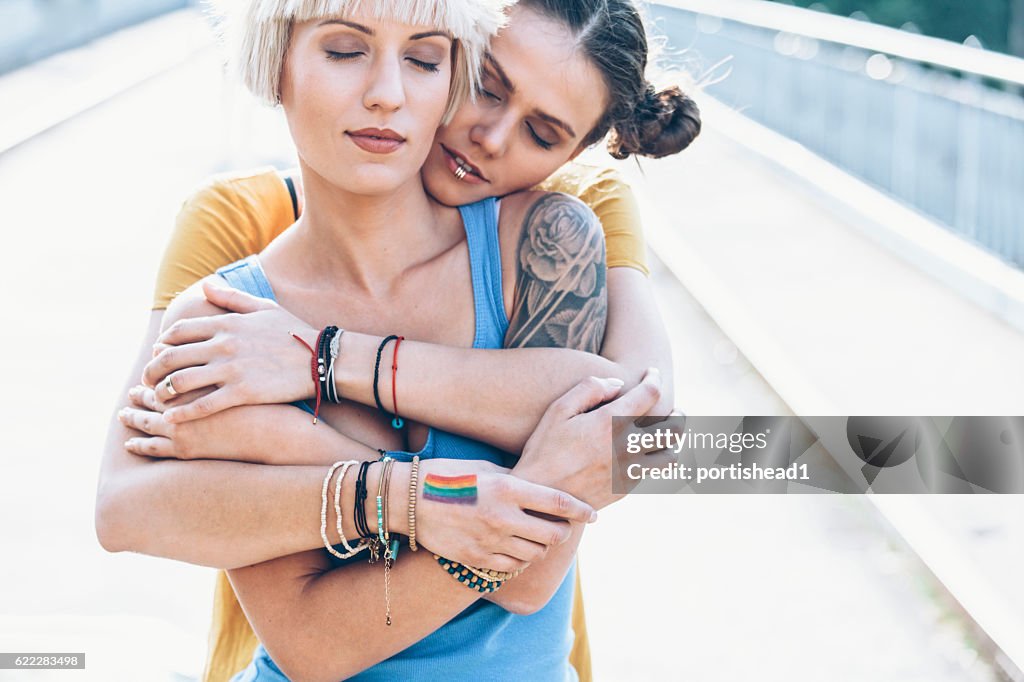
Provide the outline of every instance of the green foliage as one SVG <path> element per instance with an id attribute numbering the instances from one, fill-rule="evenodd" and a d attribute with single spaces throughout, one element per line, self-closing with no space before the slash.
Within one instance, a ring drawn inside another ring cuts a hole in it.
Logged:
<path id="1" fill-rule="evenodd" d="M 913 22 L 923 34 L 960 42 L 971 35 L 975 35 L 987 49 L 1008 52 L 1008 32 L 1011 0 L 780 0 L 786 3 L 807 7 L 812 5 L 825 7 L 833 14 L 848 16 L 857 11 L 863 12 L 874 22 L 899 28 L 908 22 Z"/>

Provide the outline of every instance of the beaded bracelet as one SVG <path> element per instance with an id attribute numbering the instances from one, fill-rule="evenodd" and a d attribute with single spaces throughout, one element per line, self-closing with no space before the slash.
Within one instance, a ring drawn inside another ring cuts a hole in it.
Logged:
<path id="1" fill-rule="evenodd" d="M 434 553 L 434 557 L 438 562 L 449 574 L 467 587 L 482 593 L 490 593 L 496 591 L 503 584 L 502 580 L 483 578 L 473 572 L 469 567 L 457 562 L 450 561 Z"/>
<path id="2" fill-rule="evenodd" d="M 386 527 L 384 516 L 384 488 L 386 483 L 390 478 L 390 472 L 395 460 L 387 455 L 382 458 L 384 465 L 378 487 L 377 503 L 378 537 L 383 548 L 385 583 L 386 619 L 386 625 L 392 625 L 390 601 L 390 568 L 395 555 L 389 542 L 390 537 Z"/>
<path id="3" fill-rule="evenodd" d="M 352 461 L 340 461 L 333 464 L 329 469 L 322 486 L 321 512 L 321 522 L 320 533 L 326 549 L 334 556 L 340 559 L 346 559 L 354 555 L 359 549 L 354 550 L 347 555 L 339 553 L 332 545 L 327 535 L 327 502 L 328 490 L 331 479 L 338 468 L 345 465 L 350 466 L 356 463 L 353 459 Z"/>
<path id="4" fill-rule="evenodd" d="M 336 515 L 336 528 L 342 544 L 348 552 L 345 556 L 350 557 L 367 548 L 369 544 L 364 540 L 360 540 L 355 548 L 349 545 L 343 529 L 343 517 L 340 504 L 342 483 L 349 468 L 358 462 L 352 460 L 344 463 L 341 468 L 336 481 L 334 496 L 334 507 Z"/>
<path id="5" fill-rule="evenodd" d="M 419 456 L 414 454 L 412 461 L 410 476 L 408 510 L 409 540 L 409 545 L 412 552 L 418 551 L 418 547 L 416 541 L 416 520 L 415 515 L 417 499 L 418 486 Z"/>

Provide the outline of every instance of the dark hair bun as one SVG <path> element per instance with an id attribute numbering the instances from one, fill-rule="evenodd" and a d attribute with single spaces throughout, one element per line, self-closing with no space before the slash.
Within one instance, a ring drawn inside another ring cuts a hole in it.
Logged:
<path id="1" fill-rule="evenodd" d="M 641 100 L 632 112 L 632 117 L 616 123 L 613 127 L 608 142 L 608 149 L 611 155 L 618 159 L 624 159 L 634 154 L 655 158 L 665 157 L 683 151 L 699 135 L 701 128 L 701 118 L 697 104 L 676 85 L 656 93 L 653 86 L 648 85 Z"/>

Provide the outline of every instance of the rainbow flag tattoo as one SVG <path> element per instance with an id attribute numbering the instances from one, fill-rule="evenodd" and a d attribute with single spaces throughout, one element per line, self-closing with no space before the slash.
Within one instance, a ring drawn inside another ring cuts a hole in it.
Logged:
<path id="1" fill-rule="evenodd" d="M 475 505 L 477 501 L 477 475 L 447 476 L 428 474 L 424 481 L 424 499 L 445 503 L 456 504 Z"/>

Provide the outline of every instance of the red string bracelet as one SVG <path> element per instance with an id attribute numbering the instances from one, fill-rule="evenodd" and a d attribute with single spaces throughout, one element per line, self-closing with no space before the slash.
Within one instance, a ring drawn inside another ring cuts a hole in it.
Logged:
<path id="1" fill-rule="evenodd" d="M 312 357 L 311 362 L 311 374 L 316 390 L 315 394 L 316 398 L 314 413 L 313 424 L 317 424 L 319 411 L 321 403 L 321 392 L 318 368 L 318 354 L 300 337 L 294 333 L 289 334 L 298 341 L 310 351 Z"/>
<path id="2" fill-rule="evenodd" d="M 404 427 L 404 422 L 398 414 L 396 383 L 397 371 L 397 358 L 399 347 L 405 337 L 398 335 L 393 352 L 392 375 L 392 386 L 393 408 L 394 413 L 392 423 L 393 428 L 400 429 Z"/>

